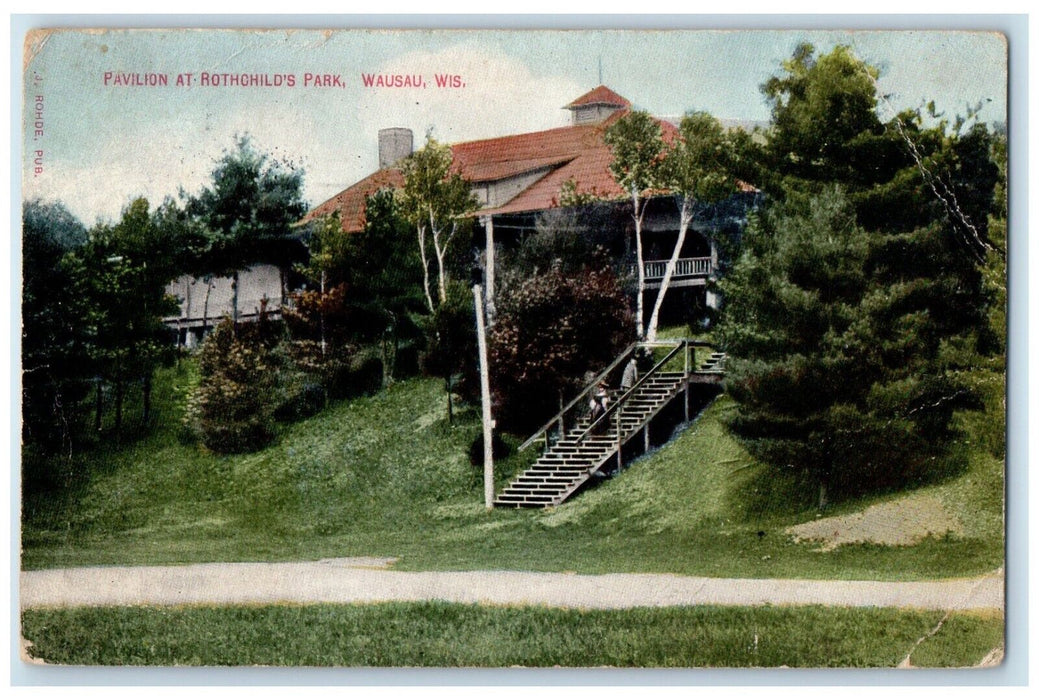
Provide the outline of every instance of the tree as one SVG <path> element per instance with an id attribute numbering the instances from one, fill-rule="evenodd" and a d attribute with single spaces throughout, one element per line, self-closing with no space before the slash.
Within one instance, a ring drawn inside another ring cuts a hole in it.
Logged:
<path id="1" fill-rule="evenodd" d="M 456 389 L 454 378 L 458 373 L 463 375 L 463 390 L 468 390 L 469 398 L 474 398 L 476 388 L 475 379 L 477 368 L 477 339 L 473 316 L 473 292 L 461 282 L 453 281 L 448 284 L 446 298 L 425 321 L 426 346 L 423 358 L 424 369 L 427 374 L 443 378 L 447 399 L 447 418 L 450 423 L 453 419 L 453 395 Z"/>
<path id="2" fill-rule="evenodd" d="M 237 324 L 238 275 L 241 267 L 250 263 L 268 260 L 278 262 L 284 261 L 284 245 L 291 226 L 301 218 L 308 208 L 302 197 L 303 171 L 289 162 L 273 160 L 268 154 L 258 152 L 248 135 L 237 137 L 234 149 L 225 151 L 212 172 L 212 185 L 203 189 L 199 194 L 188 198 L 186 210 L 208 228 L 209 241 L 203 259 L 210 275 L 232 276 L 232 321 Z"/>
<path id="3" fill-rule="evenodd" d="M 404 182 L 399 202 L 401 212 L 414 229 L 417 238 L 423 275 L 423 290 L 428 310 L 433 313 L 437 305 L 445 302 L 450 274 L 448 254 L 460 231 L 472 224 L 464 216 L 477 208 L 478 202 L 468 182 L 456 171 L 452 170 L 453 155 L 449 146 L 440 144 L 428 135 L 426 145 L 403 161 L 402 167 Z M 437 267 L 437 298 L 435 303 L 431 290 L 429 250 L 431 244 Z"/>
<path id="4" fill-rule="evenodd" d="M 685 115 L 680 125 L 679 136 L 670 146 L 662 166 L 662 181 L 668 189 L 681 198 L 678 236 L 671 256 L 667 264 L 646 329 L 646 340 L 655 341 L 660 312 L 680 255 L 697 203 L 710 203 L 718 201 L 735 192 L 735 181 L 731 174 L 735 157 L 735 145 L 715 118 L 702 112 Z"/>
<path id="5" fill-rule="evenodd" d="M 971 365 L 983 331 L 988 300 L 982 287 L 977 248 L 986 244 L 985 219 L 991 204 L 996 171 L 985 159 L 989 149 L 986 129 L 948 130 L 946 122 L 924 129 L 920 115 L 904 113 L 883 125 L 876 116 L 875 73 L 842 46 L 816 60 L 811 46 L 801 46 L 784 66 L 785 75 L 770 80 L 763 88 L 773 103 L 773 121 L 763 153 L 770 202 L 744 237 L 743 253 L 722 285 L 726 300 L 718 335 L 729 354 L 727 387 L 740 406 L 730 426 L 757 456 L 777 470 L 798 469 L 818 487 L 820 505 L 830 493 L 849 494 L 928 478 L 951 443 L 953 411 L 976 404 L 960 373 Z"/>
<path id="6" fill-rule="evenodd" d="M 641 338 L 645 336 L 643 301 L 645 286 L 645 275 L 643 255 L 642 226 L 649 191 L 660 186 L 661 167 L 665 146 L 659 123 L 645 111 L 632 111 L 611 124 L 604 133 L 604 140 L 614 155 L 609 167 L 617 184 L 630 195 L 632 206 L 632 214 L 635 230 L 637 285 L 635 323 L 637 335 Z"/>
<path id="7" fill-rule="evenodd" d="M 878 155 L 873 137 L 883 134 L 884 130 L 876 113 L 877 100 L 875 86 L 878 70 L 858 60 L 847 46 L 839 46 L 817 59 L 812 44 L 802 43 L 795 50 L 791 59 L 783 63 L 783 74 L 770 78 L 761 88 L 773 108 L 766 149 L 770 171 L 784 176 L 824 183 L 837 182 L 882 181 L 889 180 L 891 163 L 886 157 L 871 161 L 866 154 Z M 898 153 L 889 140 L 886 156 Z M 904 161 L 904 155 L 894 162 Z"/>
<path id="8" fill-rule="evenodd" d="M 562 399 L 580 387 L 587 371 L 605 367 L 632 339 L 632 323 L 627 301 L 615 274 L 607 267 L 564 272 L 560 267 L 526 279 L 501 294 L 498 320 L 489 335 L 488 348 L 492 387 L 498 405 L 495 414 L 500 425 L 519 430 L 534 428 L 556 412 Z"/>
<path id="9" fill-rule="evenodd" d="M 365 228 L 358 232 L 344 232 L 337 213 L 318 222 L 309 233 L 307 243 L 310 254 L 309 264 L 297 268 L 312 282 L 318 285 L 322 295 L 335 287 L 340 303 L 349 307 L 350 314 L 339 318 L 348 324 L 347 333 L 352 340 L 367 343 L 378 342 L 381 346 L 384 375 L 384 384 L 392 380 L 398 352 L 402 343 L 415 339 L 420 334 L 412 315 L 423 308 L 422 293 L 418 283 L 420 262 L 409 232 L 410 227 L 401 215 L 394 191 L 385 188 L 366 199 Z"/>
<path id="10" fill-rule="evenodd" d="M 726 294 L 725 320 L 718 329 L 722 343 L 731 354 L 726 385 L 740 406 L 731 427 L 757 457 L 781 470 L 793 470 L 818 485 L 820 507 L 832 493 L 847 495 L 924 479 L 952 438 L 950 423 L 954 410 L 972 405 L 972 396 L 947 366 L 939 324 L 913 308 L 920 286 L 879 284 L 869 265 L 875 252 L 873 236 L 856 224 L 854 210 L 839 189 L 800 200 L 790 197 L 758 219 L 746 234 L 743 258 L 721 285 Z"/>
<path id="11" fill-rule="evenodd" d="M 79 404 L 88 392 L 90 374 L 87 327 L 90 312 L 84 296 L 76 292 L 77 283 L 65 258 L 84 245 L 87 239 L 86 229 L 61 203 L 32 200 L 22 204 L 22 329 L 21 342 L 22 384 L 22 436 L 24 443 L 49 454 L 56 453 L 71 456 L 80 418 Z"/>
<path id="12" fill-rule="evenodd" d="M 176 224 L 168 218 L 169 212 L 161 208 L 152 215 L 146 198 L 137 198 L 125 209 L 119 222 L 113 226 L 100 225 L 91 230 L 88 243 L 80 249 L 77 259 L 68 264 L 73 265 L 92 310 L 90 353 L 99 379 L 94 425 L 100 430 L 102 381 L 112 385 L 115 395 L 115 426 L 117 435 L 122 429 L 124 392 L 131 382 L 141 381 L 144 401 L 143 421 L 147 422 L 150 416 L 151 381 L 155 368 L 172 358 L 173 348 L 170 334 L 162 319 L 177 312 L 176 300 L 165 292 L 165 288 L 178 274 L 177 258 L 178 242 Z"/>

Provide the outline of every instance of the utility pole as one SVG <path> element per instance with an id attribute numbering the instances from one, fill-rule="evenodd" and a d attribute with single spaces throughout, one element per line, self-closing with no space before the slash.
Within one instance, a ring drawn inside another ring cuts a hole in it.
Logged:
<path id="1" fill-rule="evenodd" d="M 482 292 L 480 284 L 475 284 L 473 288 L 478 340 L 479 363 L 481 394 L 483 437 L 484 486 L 485 506 L 489 511 L 493 507 L 494 491 L 493 444 L 493 430 L 494 424 L 491 413 L 491 404 L 485 321 Z"/>

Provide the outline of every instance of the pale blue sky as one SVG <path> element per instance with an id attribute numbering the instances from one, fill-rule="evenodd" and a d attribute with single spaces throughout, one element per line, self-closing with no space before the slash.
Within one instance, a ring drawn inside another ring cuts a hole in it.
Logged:
<path id="1" fill-rule="evenodd" d="M 986 100 L 981 120 L 1006 121 L 1006 46 L 1000 34 L 932 31 L 498 31 L 313 31 L 139 30 L 92 33 L 73 31 L 52 34 L 26 65 L 26 95 L 44 95 L 44 137 L 34 141 L 30 113 L 25 118 L 23 196 L 61 200 L 89 225 L 99 218 L 113 219 L 132 197 L 144 195 L 155 203 L 182 187 L 193 192 L 203 185 L 220 151 L 232 144 L 235 133 L 250 132 L 259 147 L 305 167 L 305 195 L 314 206 L 376 168 L 376 131 L 383 126 L 412 127 L 418 146 L 427 130 L 449 142 L 548 128 L 567 123 L 566 103 L 598 84 L 600 60 L 603 82 L 641 108 L 662 116 L 676 116 L 691 109 L 706 110 L 722 118 L 767 121 L 770 112 L 758 88 L 804 40 L 825 51 L 838 43 L 850 45 L 858 56 L 881 69 L 880 89 L 891 96 L 880 117 L 890 118 L 891 110 L 919 106 L 932 99 L 951 115 L 965 112 L 967 105 Z M 259 73 L 330 73 L 342 76 L 344 88 L 293 88 L 175 87 L 177 72 Z M 365 89 L 361 82 L 361 72 L 421 74 L 431 83 L 437 72 L 461 74 L 465 89 Z M 168 73 L 171 83 L 165 88 L 113 87 L 102 84 L 105 71 Z M 32 153 L 43 146 L 44 174 L 34 177 Z"/>

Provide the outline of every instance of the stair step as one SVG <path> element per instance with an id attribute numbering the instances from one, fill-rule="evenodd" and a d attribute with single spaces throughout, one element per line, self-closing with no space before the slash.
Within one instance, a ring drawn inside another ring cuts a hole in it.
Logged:
<path id="1" fill-rule="evenodd" d="M 502 495 L 509 495 L 525 497 L 537 497 L 541 496 L 551 498 L 557 496 L 564 491 L 568 489 L 569 485 L 561 485 L 557 488 L 536 488 L 514 487 L 509 487 L 504 491 Z"/>
<path id="2" fill-rule="evenodd" d="M 599 468 L 617 455 L 617 442 L 633 439 L 662 408 L 675 400 L 688 378 L 686 372 L 658 372 L 646 378 L 608 418 L 597 426 L 594 433 L 588 432 L 593 422 L 588 414 L 578 419 L 526 470 L 515 477 L 495 499 L 495 505 L 518 508 L 546 507 L 562 503 Z M 710 374 L 722 374 L 725 353 L 711 352 L 695 371 Z M 609 395 L 616 402 L 626 391 L 610 388 Z"/>

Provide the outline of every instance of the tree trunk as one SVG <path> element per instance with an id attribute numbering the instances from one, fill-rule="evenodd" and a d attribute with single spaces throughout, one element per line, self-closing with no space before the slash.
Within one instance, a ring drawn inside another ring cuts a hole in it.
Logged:
<path id="1" fill-rule="evenodd" d="M 326 272 L 322 269 L 320 282 L 321 304 L 321 310 L 319 314 L 320 346 L 322 361 L 326 356 L 326 350 L 327 346 L 326 342 L 325 319 L 324 306 L 326 290 Z"/>
<path id="2" fill-rule="evenodd" d="M 443 304 L 446 300 L 447 272 L 445 268 L 445 261 L 447 250 L 457 230 L 457 222 L 451 224 L 451 232 L 443 242 L 441 240 L 441 230 L 437 228 L 431 207 L 429 214 L 430 231 L 432 235 L 433 244 L 438 266 L 438 295 L 440 303 Z"/>
<path id="3" fill-rule="evenodd" d="M 456 224 L 453 224 L 451 233 L 441 246 L 440 233 L 434 229 L 433 233 L 434 251 L 436 256 L 438 267 L 438 295 L 440 303 L 443 304 L 446 300 L 447 293 L 446 289 L 447 283 L 447 271 L 445 267 L 445 262 L 447 250 L 456 228 Z"/>
<path id="4" fill-rule="evenodd" d="M 485 296 L 486 300 L 485 309 L 488 329 L 493 327 L 496 315 L 495 296 L 495 279 L 496 269 L 493 217 L 489 216 L 485 218 L 486 247 L 485 278 Z"/>
<path id="5" fill-rule="evenodd" d="M 636 323 L 637 338 L 644 339 L 644 303 L 643 299 L 645 287 L 645 276 L 643 250 L 641 231 L 646 202 L 642 201 L 640 210 L 640 199 L 638 191 L 633 186 L 632 191 L 632 198 L 634 209 L 633 213 L 635 226 L 635 231 L 637 266 Z"/>
<path id="6" fill-rule="evenodd" d="M 124 390 L 124 383 L 121 379 L 116 382 L 115 389 L 115 429 L 117 440 L 121 437 Z"/>
<path id="7" fill-rule="evenodd" d="M 95 415 L 95 432 L 100 433 L 102 429 L 103 405 L 103 380 L 99 377 L 96 381 L 96 392 Z"/>
<path id="8" fill-rule="evenodd" d="M 239 272 L 237 269 L 233 272 L 232 279 L 232 322 L 235 329 L 237 329 L 238 317 L 238 302 Z"/>
<path id="9" fill-rule="evenodd" d="M 666 268 L 646 330 L 646 338 L 650 343 L 656 340 L 658 321 L 663 302 L 679 258 L 680 254 L 691 220 L 692 203 L 689 197 L 683 197 L 680 215 L 680 227 L 678 237 L 673 251 Z"/>
<path id="10" fill-rule="evenodd" d="M 446 250 L 440 248 L 434 238 L 436 256 L 438 267 L 438 299 L 442 305 L 446 300 L 446 274 L 444 266 L 444 258 Z"/>
<path id="11" fill-rule="evenodd" d="M 449 425 L 453 425 L 453 411 L 452 384 L 450 371 L 445 376 L 445 384 L 447 396 L 447 416 Z"/>
<path id="12" fill-rule="evenodd" d="M 182 349 L 186 341 L 186 337 L 187 331 L 185 330 L 184 323 L 190 313 L 191 303 L 191 282 L 185 281 L 185 301 L 178 320 L 177 327 L 178 331 L 177 344 L 178 351 Z M 177 361 L 179 367 L 180 353 L 178 352 Z"/>
<path id="13" fill-rule="evenodd" d="M 430 291 L 429 268 L 428 256 L 427 256 L 425 243 L 426 233 L 425 227 L 418 225 L 417 230 L 418 241 L 423 271 L 423 289 L 428 308 L 431 314 L 435 311 L 434 305 Z"/>
<path id="14" fill-rule="evenodd" d="M 206 276 L 207 286 L 206 296 L 204 300 L 202 332 L 202 338 L 204 338 L 208 328 L 208 312 L 210 297 L 213 286 L 213 281 L 212 276 Z"/>
<path id="15" fill-rule="evenodd" d="M 145 375 L 143 382 L 143 423 L 147 426 L 150 420 L 151 408 L 152 380 L 151 372 Z"/>
<path id="16" fill-rule="evenodd" d="M 825 480 L 821 480 L 819 484 L 818 505 L 819 510 L 825 509 L 828 504 L 827 487 Z"/>

